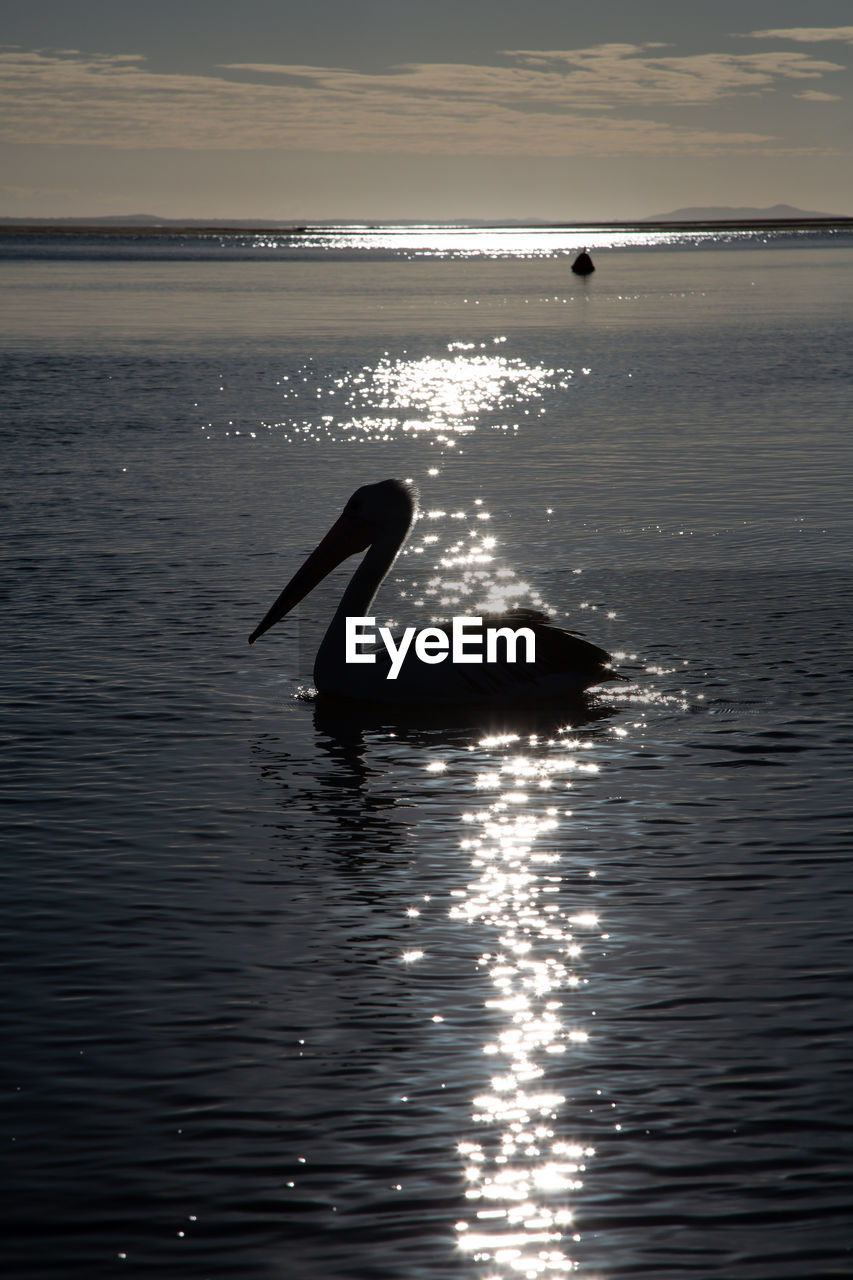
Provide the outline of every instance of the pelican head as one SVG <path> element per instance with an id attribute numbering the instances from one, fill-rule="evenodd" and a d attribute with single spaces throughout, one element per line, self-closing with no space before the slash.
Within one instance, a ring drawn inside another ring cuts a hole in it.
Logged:
<path id="1" fill-rule="evenodd" d="M 374 592 L 405 538 L 417 512 L 417 492 L 414 486 L 396 479 L 389 479 L 378 483 L 363 486 L 353 493 L 339 518 L 284 589 L 248 640 L 250 645 L 292 610 L 318 583 L 347 558 L 371 547 L 379 549 L 384 561 L 378 578 L 373 587 Z"/>
<path id="2" fill-rule="evenodd" d="M 407 533 L 417 510 L 417 491 L 413 485 L 396 479 L 389 479 L 378 483 L 362 486 L 351 496 L 344 509 L 343 516 L 367 526 L 373 526 L 377 534 L 389 526 L 396 530 L 403 527 Z"/>

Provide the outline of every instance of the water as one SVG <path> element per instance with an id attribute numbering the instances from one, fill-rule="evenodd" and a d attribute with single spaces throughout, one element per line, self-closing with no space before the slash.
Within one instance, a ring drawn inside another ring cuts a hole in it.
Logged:
<path id="1" fill-rule="evenodd" d="M 570 234 L 541 231 L 473 233 L 411 230 L 250 239 L 2 238 L 4 591 L 3 1122 L 6 1275 L 29 1278 L 143 1276 L 329 1280 L 510 1280 L 516 1276 L 760 1280 L 849 1275 L 853 1265 L 849 830 L 851 245 L 845 233 L 583 236 L 600 268 L 586 283 L 569 275 Z M 377 605 L 396 621 L 466 611 L 494 591 L 537 602 L 616 653 L 632 683 L 545 716 L 343 719 L 298 693 L 348 570 L 342 569 L 251 651 L 245 638 L 356 485 L 391 475 L 418 482 L 424 512 Z"/>

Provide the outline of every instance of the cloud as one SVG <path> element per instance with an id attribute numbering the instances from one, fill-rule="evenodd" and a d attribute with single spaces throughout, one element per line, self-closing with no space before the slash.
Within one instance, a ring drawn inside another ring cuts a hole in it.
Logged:
<path id="1" fill-rule="evenodd" d="M 844 101 L 839 95 L 830 94 L 814 90 L 805 90 L 794 95 L 797 98 L 805 101 L 816 102 L 833 102 Z"/>
<path id="2" fill-rule="evenodd" d="M 509 51 L 492 65 L 411 63 L 374 74 L 343 68 L 243 63 L 221 67 L 211 75 L 164 74 L 149 70 L 140 56 L 6 50 L 0 53 L 0 93 L 5 92 L 0 137 L 19 143 L 88 144 L 126 148 L 292 150 L 553 157 L 676 154 L 707 155 L 779 144 L 767 134 L 748 129 L 718 129 L 685 122 L 678 108 L 707 106 L 740 95 L 765 94 L 790 81 L 815 80 L 842 67 L 798 51 L 762 51 L 741 55 L 711 53 L 681 57 L 662 52 L 662 46 L 611 43 L 578 51 Z"/>
<path id="3" fill-rule="evenodd" d="M 513 55 L 532 67 L 558 69 L 563 94 L 579 104 L 582 100 L 607 101 L 615 105 L 641 104 L 666 104 L 687 106 L 711 103 L 736 94 L 770 90 L 783 79 L 819 78 L 826 73 L 844 69 L 839 64 L 815 59 L 800 52 L 765 52 L 743 55 L 708 53 L 681 57 L 648 53 L 648 48 L 628 45 L 604 45 L 590 50 L 555 52 L 516 51 Z"/>
<path id="4" fill-rule="evenodd" d="M 830 28 L 810 27 L 784 28 L 759 30 L 746 33 L 744 38 L 769 39 L 787 39 L 795 42 L 806 43 L 836 42 L 853 44 L 853 26 L 839 26 Z"/>
<path id="5" fill-rule="evenodd" d="M 669 105 L 687 106 L 713 102 L 735 94 L 771 90 L 780 80 L 814 78 L 843 69 L 838 63 L 818 60 L 804 53 L 783 51 L 738 55 L 712 53 L 680 57 L 647 52 L 660 46 L 606 44 L 589 49 L 572 51 L 511 50 L 502 55 L 511 65 L 478 66 L 467 64 L 405 64 L 378 75 L 345 70 L 260 64 L 232 64 L 224 69 L 287 78 L 331 92 L 396 94 L 404 98 L 422 94 L 525 105 L 526 109 L 547 108 L 612 110 L 619 107 Z"/>

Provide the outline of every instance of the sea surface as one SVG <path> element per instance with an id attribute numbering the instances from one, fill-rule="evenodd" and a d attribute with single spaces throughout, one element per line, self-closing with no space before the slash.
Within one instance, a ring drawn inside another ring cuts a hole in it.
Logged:
<path id="1" fill-rule="evenodd" d="M 850 834 L 853 235 L 845 227 L 711 230 L 345 228 L 250 236 L 0 235 L 3 661 L 0 1055 L 4 1227 L 0 1267 L 9 1280 L 554 1280 L 820 1280 L 853 1275 L 853 878 Z M 311 697 L 312 657 L 351 568 L 343 566 L 251 650 L 246 637 L 358 485 L 395 476 L 419 486 L 422 513 L 376 604 L 381 619 L 421 625 L 495 600 L 536 605 L 610 650 L 628 680 L 543 712 L 345 715 Z M 585 245 L 598 266 L 590 279 L 573 277 L 570 260 Z"/>

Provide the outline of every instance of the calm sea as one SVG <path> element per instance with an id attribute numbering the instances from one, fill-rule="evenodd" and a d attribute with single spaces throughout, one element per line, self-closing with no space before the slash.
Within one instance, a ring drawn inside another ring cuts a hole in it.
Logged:
<path id="1" fill-rule="evenodd" d="M 571 1273 L 593 1280 L 812 1280 L 853 1275 L 853 954 L 850 773 L 853 236 L 842 228 L 689 232 L 367 229 L 249 237 L 0 236 L 3 557 L 2 1026 L 3 1274 L 14 1280 L 206 1280 L 551 1280 Z M 350 571 L 344 566 L 252 650 L 245 639 L 357 485 L 394 475 L 418 483 L 423 513 L 376 606 L 399 623 L 472 610 L 488 595 L 545 603 L 558 619 L 612 650 L 632 682 L 532 720 L 499 712 L 420 723 L 400 714 L 345 721 L 307 696 L 314 651 Z M 583 281 L 568 266 L 583 244 L 599 268 Z"/>

